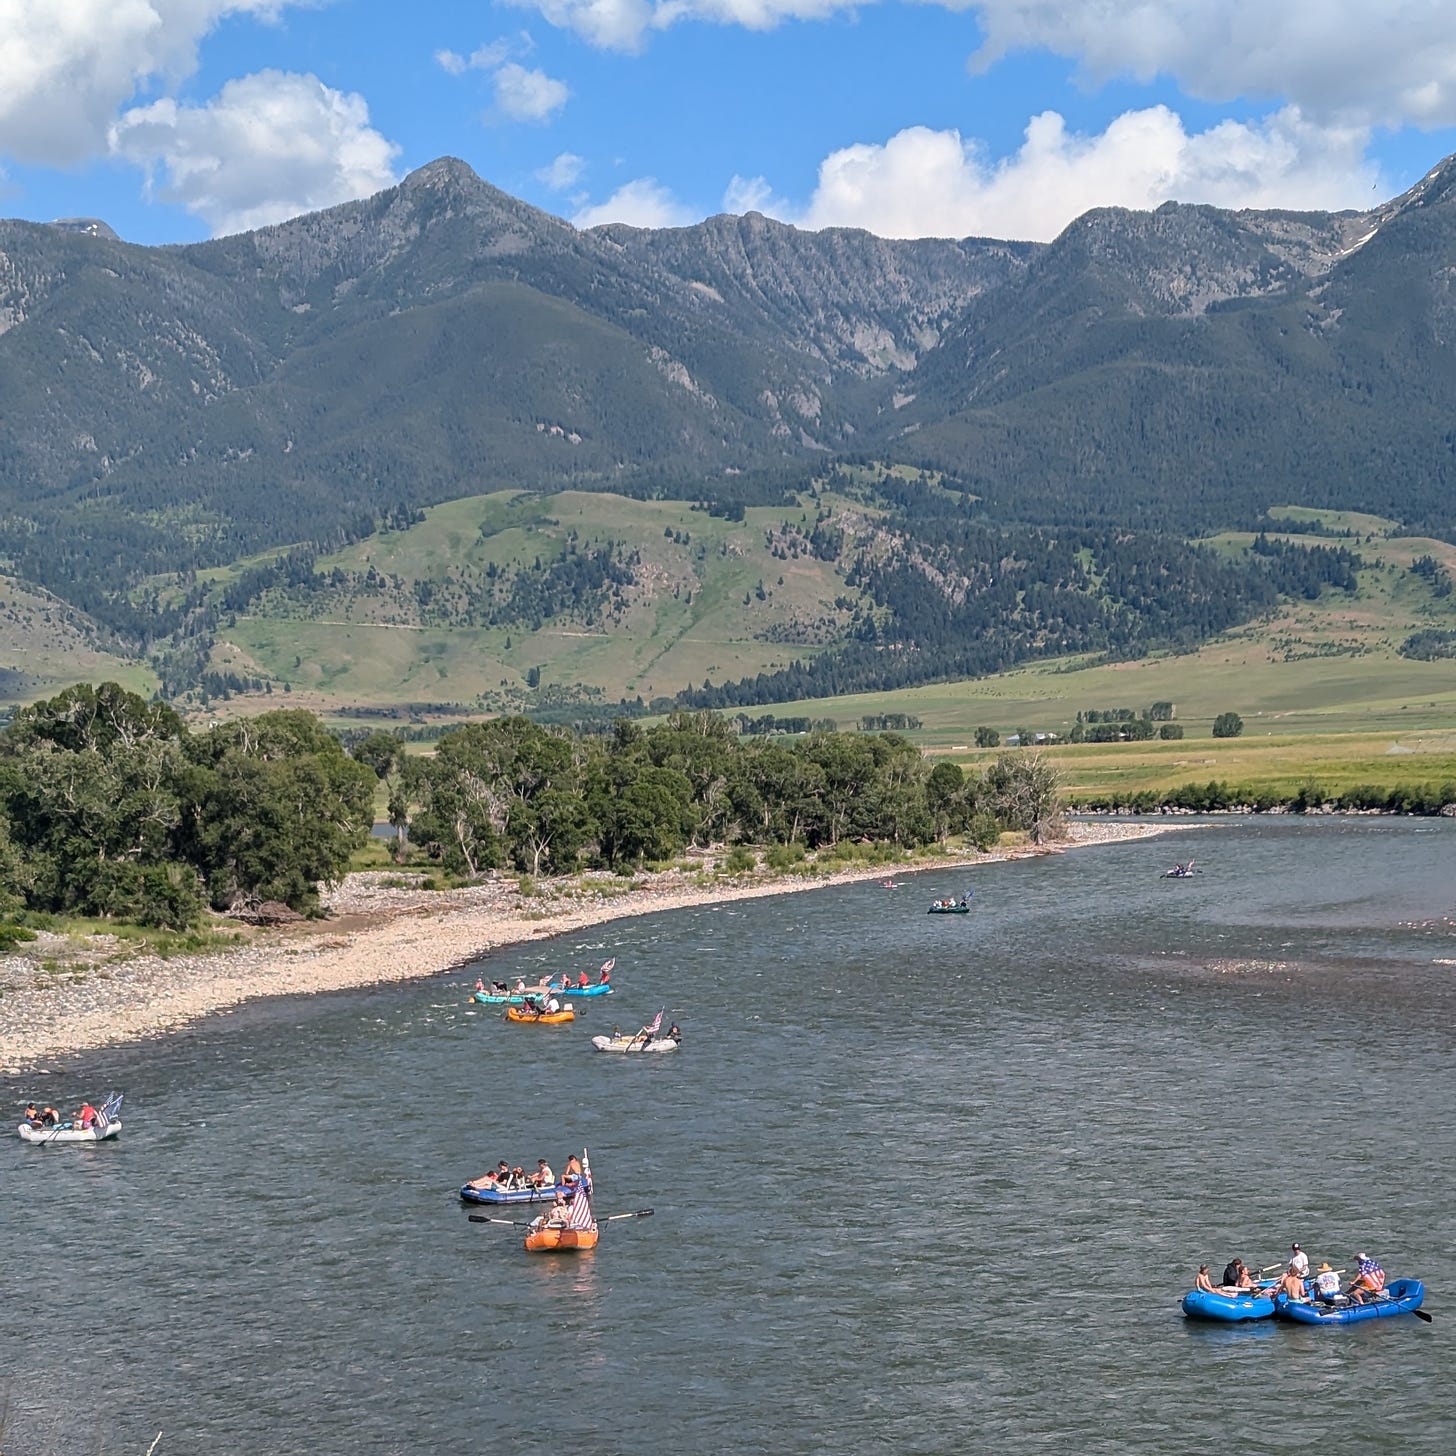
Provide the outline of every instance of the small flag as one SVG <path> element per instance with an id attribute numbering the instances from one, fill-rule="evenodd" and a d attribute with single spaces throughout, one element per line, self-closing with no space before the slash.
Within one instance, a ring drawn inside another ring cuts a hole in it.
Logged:
<path id="1" fill-rule="evenodd" d="M 602 964 L 600 971 L 603 974 L 608 974 L 615 968 L 615 956 Z"/>
<path id="2" fill-rule="evenodd" d="M 653 1021 L 644 1030 L 643 1035 L 648 1036 L 655 1036 L 660 1029 L 665 1009 L 660 1009 Z"/>

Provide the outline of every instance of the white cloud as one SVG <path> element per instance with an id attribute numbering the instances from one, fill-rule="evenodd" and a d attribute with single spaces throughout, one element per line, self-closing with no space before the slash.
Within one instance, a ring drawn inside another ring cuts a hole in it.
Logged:
<path id="1" fill-rule="evenodd" d="M 515 120 L 545 121 L 565 104 L 571 92 L 565 84 L 548 76 L 541 70 L 528 70 L 513 61 L 499 67 L 494 76 L 496 106 L 503 114 Z"/>
<path id="2" fill-rule="evenodd" d="M 564 191 L 574 186 L 583 174 L 586 165 L 585 159 L 578 155 L 568 152 L 562 152 L 548 166 L 537 170 L 534 176 L 552 191 Z"/>
<path id="3" fill-rule="evenodd" d="M 777 217 L 784 216 L 788 205 L 775 197 L 767 180 L 761 176 L 750 178 L 734 175 L 725 191 L 723 202 L 724 211 L 739 215 L 754 211 Z"/>
<path id="4" fill-rule="evenodd" d="M 446 49 L 436 50 L 434 58 L 441 68 L 451 75 L 458 76 L 464 73 L 468 65 L 467 59 L 456 52 Z"/>
<path id="5" fill-rule="evenodd" d="M 657 228 L 687 226 L 699 220 L 698 215 L 683 207 L 654 178 L 643 178 L 627 183 L 604 203 L 584 208 L 571 219 L 576 228 L 584 229 L 607 223 L 622 223 L 644 228 Z"/>
<path id="6" fill-rule="evenodd" d="M 1456 6 L 1425 0 L 1202 0 L 1107 0 L 1079 5 L 1060 0 L 966 0 L 976 11 L 987 40 L 975 63 L 983 68 L 1012 50 L 1040 46 L 1077 60 L 1094 81 L 1127 74 L 1145 82 L 1160 74 L 1171 75 L 1188 94 L 1217 101 L 1245 96 L 1285 98 L 1309 117 L 1363 124 L 1439 126 L 1456 123 Z"/>
<path id="7" fill-rule="evenodd" d="M 974 13 L 986 40 L 973 65 L 982 70 L 1013 50 L 1043 48 L 1076 60 L 1091 81 L 1129 75 L 1145 83 L 1160 75 L 1173 76 L 1185 93 L 1213 101 L 1249 97 L 1296 104 L 1307 117 L 1355 124 L 1440 126 L 1456 123 L 1456 5 L 1428 0 L 1167 0 L 925 0 L 950 10 Z M 815 20 L 862 8 L 877 0 L 513 0 L 601 49 L 639 51 L 652 32 L 692 21 L 765 31 L 792 20 Z"/>
<path id="8" fill-rule="evenodd" d="M 119 108 L 152 84 L 171 86 L 195 71 L 197 43 L 224 17 L 248 12 L 269 19 L 282 9 L 288 0 L 0 0 L 0 153 L 28 163 L 68 165 L 105 152 L 107 131 Z"/>
<path id="9" fill-rule="evenodd" d="M 1020 150 L 1001 161 L 988 161 L 980 145 L 953 132 L 910 127 L 880 145 L 856 145 L 833 153 L 821 164 L 815 196 L 801 216 L 774 214 L 807 227 L 854 226 L 894 238 L 986 236 L 1049 240 L 1087 209 L 1110 204 L 1145 210 L 1168 200 L 1210 203 L 1225 207 L 1342 208 L 1368 205 L 1376 172 L 1363 156 L 1369 133 L 1360 127 L 1318 128 L 1290 107 L 1251 125 L 1227 121 L 1199 134 L 1187 134 L 1178 115 L 1161 106 L 1123 114 L 1094 137 L 1070 133 L 1058 113 L 1045 112 L 1030 121 Z"/>
<path id="10" fill-rule="evenodd" d="M 113 153 L 146 169 L 153 193 L 203 219 L 216 235 L 250 229 L 375 192 L 395 182 L 392 162 L 399 149 L 369 126 L 368 108 L 361 97 L 335 91 L 312 76 L 266 71 L 228 82 L 210 103 L 184 107 L 167 98 L 126 112 L 112 129 Z"/>

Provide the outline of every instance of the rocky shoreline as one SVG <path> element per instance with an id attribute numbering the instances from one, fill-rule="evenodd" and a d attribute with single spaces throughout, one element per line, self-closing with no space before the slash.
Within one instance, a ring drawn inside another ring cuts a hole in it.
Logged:
<path id="1" fill-rule="evenodd" d="M 68 957 L 38 941 L 25 953 L 0 957 L 0 1074 L 12 1075 L 72 1054 L 166 1033 L 256 997 L 317 993 L 442 974 L 501 947 L 553 937 L 632 915 L 781 894 L 923 870 L 1037 856 L 1079 846 L 1148 837 L 1193 825 L 1073 823 L 1068 839 L 1047 847 L 1023 847 L 837 870 L 821 875 L 758 875 L 710 880 L 678 870 L 642 874 L 620 883 L 597 877 L 537 884 L 533 895 L 523 898 L 514 877 L 451 891 L 428 891 L 393 872 L 354 873 L 324 897 L 326 918 L 254 933 L 245 944 L 194 956 Z"/>

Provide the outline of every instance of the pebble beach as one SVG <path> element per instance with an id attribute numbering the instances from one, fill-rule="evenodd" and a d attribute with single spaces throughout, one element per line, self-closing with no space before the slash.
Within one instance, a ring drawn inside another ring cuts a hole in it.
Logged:
<path id="1" fill-rule="evenodd" d="M 898 873 L 1033 857 L 1083 846 L 1148 837 L 1191 825 L 1069 823 L 1067 839 L 1048 844 L 836 870 L 821 876 L 795 874 L 712 879 L 678 870 L 640 874 L 615 886 L 594 878 L 585 893 L 573 882 L 537 881 L 534 895 L 523 897 L 514 877 L 454 890 L 430 892 L 389 871 L 353 874 L 323 895 L 324 917 L 249 933 L 245 943 L 204 954 L 165 957 L 100 952 L 38 941 L 21 953 L 0 957 L 0 1075 L 55 1068 L 66 1056 L 167 1033 L 257 997 L 310 994 L 443 974 L 506 946 L 554 937 L 630 916 L 883 878 Z"/>

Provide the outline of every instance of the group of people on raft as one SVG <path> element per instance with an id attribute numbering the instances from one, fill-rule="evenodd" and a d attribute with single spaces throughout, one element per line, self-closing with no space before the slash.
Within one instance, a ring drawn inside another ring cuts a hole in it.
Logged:
<path id="1" fill-rule="evenodd" d="M 1336 1271 L 1328 1262 L 1322 1262 L 1312 1275 L 1309 1259 L 1299 1242 L 1291 1244 L 1291 1254 L 1280 1275 L 1272 1284 L 1237 1256 L 1225 1266 L 1220 1285 L 1213 1284 L 1207 1263 L 1200 1266 L 1195 1287 L 1208 1293 L 1227 1294 L 1256 1291 L 1268 1298 L 1285 1297 L 1292 1300 L 1309 1300 L 1331 1304 L 1341 1300 L 1362 1304 L 1370 1297 L 1379 1295 L 1385 1290 L 1386 1276 L 1380 1264 L 1363 1251 L 1356 1255 L 1356 1275 L 1342 1290 L 1340 1277 L 1344 1270 Z"/>
<path id="2" fill-rule="evenodd" d="M 88 1130 L 95 1126 L 99 1113 L 87 1100 L 73 1115 L 69 1121 L 63 1122 L 58 1109 L 48 1105 L 38 1110 L 34 1102 L 28 1103 L 23 1114 L 23 1121 L 34 1129 L 54 1129 L 59 1128 Z"/>
<path id="3" fill-rule="evenodd" d="M 551 1188 L 559 1181 L 545 1157 L 539 1158 L 536 1172 L 527 1174 L 522 1165 L 511 1165 L 506 1159 L 501 1159 L 494 1170 L 469 1182 L 466 1186 L 476 1189 L 498 1189 L 502 1191 Z M 581 1180 L 583 1171 L 580 1159 L 573 1153 L 567 1160 L 559 1182 L 569 1188 Z"/>
<path id="4" fill-rule="evenodd" d="M 932 900 L 931 905 L 931 910 L 945 910 L 959 908 L 968 908 L 970 896 L 966 894 L 957 901 L 954 897 Z"/>
<path id="5" fill-rule="evenodd" d="M 542 981 L 528 987 L 523 978 L 518 978 L 513 986 L 504 981 L 493 980 L 488 988 L 482 977 L 478 977 L 474 987 L 475 991 L 501 995 L 513 994 L 534 997 L 548 996 L 552 992 L 586 988 L 593 984 L 588 973 L 582 970 L 574 983 L 568 974 Z M 601 968 L 597 984 L 603 985 L 610 984 L 610 962 Z"/>

